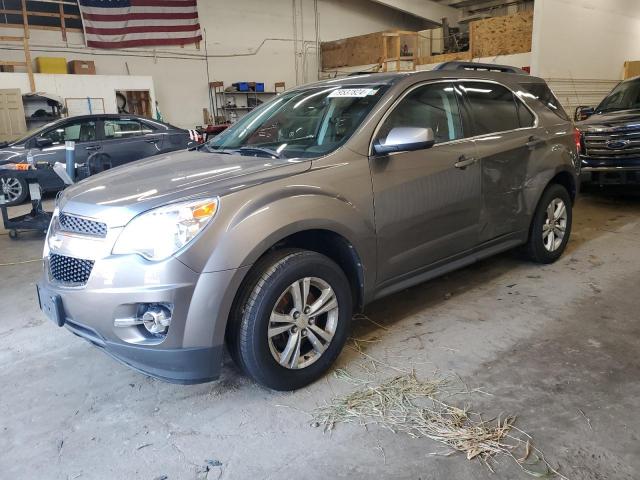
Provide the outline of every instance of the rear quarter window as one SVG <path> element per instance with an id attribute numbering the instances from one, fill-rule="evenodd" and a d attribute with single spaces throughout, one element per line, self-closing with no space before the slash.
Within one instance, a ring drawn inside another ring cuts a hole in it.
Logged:
<path id="1" fill-rule="evenodd" d="M 546 109 L 550 111 L 563 120 L 570 121 L 569 117 L 561 105 L 559 101 L 547 84 L 543 83 L 521 83 L 520 85 L 530 94 L 543 104 Z"/>
<path id="2" fill-rule="evenodd" d="M 514 100 L 516 101 L 518 116 L 521 128 L 529 128 L 535 126 L 535 117 L 533 113 L 525 106 L 523 102 L 518 99 Z"/>

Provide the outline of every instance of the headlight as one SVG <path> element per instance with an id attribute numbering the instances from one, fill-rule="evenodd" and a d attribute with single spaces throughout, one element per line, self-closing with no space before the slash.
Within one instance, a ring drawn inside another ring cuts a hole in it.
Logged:
<path id="1" fill-rule="evenodd" d="M 209 198 L 167 205 L 150 210 L 135 217 L 127 224 L 117 240 L 112 250 L 112 254 L 127 254 L 136 253 L 149 260 L 156 261 L 163 260 L 171 256 L 194 239 L 214 217 L 219 207 L 219 198 Z"/>
<path id="2" fill-rule="evenodd" d="M 44 242 L 43 253 L 43 258 L 48 257 L 50 250 L 49 242 L 51 238 L 52 229 L 53 230 L 58 228 L 53 224 L 57 224 L 59 215 L 59 209 L 56 201 L 56 205 L 52 214 L 52 219 L 48 227 L 46 237 L 46 241 Z"/>

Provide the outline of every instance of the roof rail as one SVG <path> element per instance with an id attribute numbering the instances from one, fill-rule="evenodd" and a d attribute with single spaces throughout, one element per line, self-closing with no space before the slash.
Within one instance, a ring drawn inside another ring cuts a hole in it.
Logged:
<path id="1" fill-rule="evenodd" d="M 449 71 L 454 70 L 467 70 L 482 71 L 495 72 L 521 74 L 528 75 L 528 72 L 522 69 L 516 67 L 505 65 L 485 63 L 456 61 L 452 61 L 439 64 L 432 70 L 445 70 Z"/>
<path id="2" fill-rule="evenodd" d="M 357 72 L 352 72 L 347 75 L 349 77 L 355 76 L 366 75 L 377 73 L 381 73 L 380 72 L 374 71 L 355 71 Z"/>

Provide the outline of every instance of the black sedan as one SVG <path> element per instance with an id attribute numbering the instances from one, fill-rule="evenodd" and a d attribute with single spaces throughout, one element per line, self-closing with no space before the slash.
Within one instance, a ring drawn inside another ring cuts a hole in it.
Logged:
<path id="1" fill-rule="evenodd" d="M 189 131 L 146 118 L 129 115 L 99 114 L 79 116 L 62 119 L 44 126 L 20 139 L 0 145 L 0 194 L 4 194 L 7 205 L 14 205 L 24 202 L 28 196 L 28 187 L 19 172 L 38 166 L 40 184 L 43 191 L 55 191 L 64 188 L 64 183 L 49 166 L 53 166 L 57 162 L 65 163 L 65 141 L 75 141 L 75 160 L 79 179 L 130 162 L 151 156 L 191 147 L 197 143 L 190 138 Z"/>

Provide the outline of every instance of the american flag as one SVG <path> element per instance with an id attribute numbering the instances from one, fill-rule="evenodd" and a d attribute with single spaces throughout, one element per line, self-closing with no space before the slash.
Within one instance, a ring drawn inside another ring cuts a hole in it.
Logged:
<path id="1" fill-rule="evenodd" d="M 103 48 L 121 48 L 147 46 L 178 45 L 197 43 L 202 39 L 197 10 L 197 0 L 79 0 L 79 6 L 82 18 L 86 43 L 88 47 Z"/>

